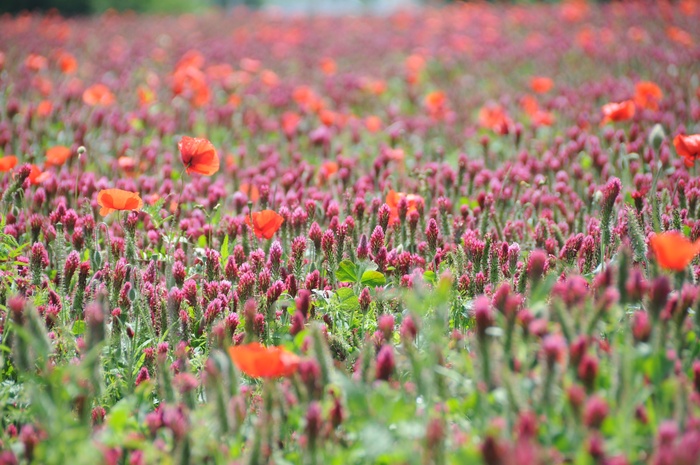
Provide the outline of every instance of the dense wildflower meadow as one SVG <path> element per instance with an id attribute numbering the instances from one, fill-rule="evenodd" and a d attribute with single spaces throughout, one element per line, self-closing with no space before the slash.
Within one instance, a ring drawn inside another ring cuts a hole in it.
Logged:
<path id="1" fill-rule="evenodd" d="M 239 10 L 173 18 L 111 13 L 98 17 L 65 19 L 55 14 L 0 17 L 0 464 L 515 464 L 692 465 L 700 460 L 700 181 L 700 6 L 693 1 L 593 4 L 577 1 L 548 5 L 509 6 L 472 3 L 372 17 L 295 17 Z"/>

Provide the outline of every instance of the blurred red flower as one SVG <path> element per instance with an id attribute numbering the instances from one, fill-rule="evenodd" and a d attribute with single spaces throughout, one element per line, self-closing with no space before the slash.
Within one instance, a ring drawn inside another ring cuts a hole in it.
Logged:
<path id="1" fill-rule="evenodd" d="M 665 269 L 676 271 L 683 271 L 700 251 L 700 241 L 692 242 L 679 232 L 675 231 L 664 232 L 650 237 L 650 246 L 655 255 L 660 266 Z"/>
<path id="2" fill-rule="evenodd" d="M 628 120 L 634 116 L 636 108 L 633 100 L 627 100 L 618 103 L 614 102 L 606 104 L 601 108 L 604 116 L 601 125 L 607 124 L 609 122 L 616 122 Z"/>
<path id="3" fill-rule="evenodd" d="M 700 156 L 700 134 L 688 135 L 683 135 L 679 134 L 674 138 L 673 143 L 677 153 L 684 159 L 684 163 L 686 167 L 691 167 Z"/>
<path id="4" fill-rule="evenodd" d="M 298 367 L 300 360 L 298 356 L 282 347 L 265 347 L 258 343 L 254 342 L 248 344 L 230 347 L 229 354 L 233 362 L 239 370 L 249 376 L 256 378 L 268 378 L 285 377 L 290 376 L 295 373 Z"/>
<path id="5" fill-rule="evenodd" d="M 284 218 L 276 212 L 272 210 L 262 210 L 264 211 L 252 213 L 252 224 L 250 216 L 246 216 L 245 223 L 252 228 L 257 237 L 263 237 L 266 239 L 271 239 L 284 222 Z"/>

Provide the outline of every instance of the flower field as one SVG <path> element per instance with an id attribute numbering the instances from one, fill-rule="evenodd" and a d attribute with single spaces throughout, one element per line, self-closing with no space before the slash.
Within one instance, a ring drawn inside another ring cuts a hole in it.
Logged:
<path id="1" fill-rule="evenodd" d="M 461 464 L 694 465 L 700 460 L 700 264 L 700 4 L 689 2 L 569 3 L 504 6 L 477 2 L 370 17 L 299 17 L 241 10 L 174 17 L 110 13 L 94 18 L 62 18 L 56 14 L 0 16 L 0 464 Z"/>

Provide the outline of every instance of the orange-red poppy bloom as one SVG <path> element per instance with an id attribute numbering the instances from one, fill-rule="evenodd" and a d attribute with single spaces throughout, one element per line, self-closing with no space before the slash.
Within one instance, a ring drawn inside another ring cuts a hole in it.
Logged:
<path id="1" fill-rule="evenodd" d="M 140 106 L 149 106 L 155 99 L 155 95 L 153 91 L 149 87 L 143 86 L 139 86 L 137 89 L 137 94 Z"/>
<path id="2" fill-rule="evenodd" d="M 39 71 L 46 68 L 48 64 L 48 60 L 44 56 L 36 54 L 30 54 L 25 60 L 25 67 L 32 71 Z"/>
<path id="3" fill-rule="evenodd" d="M 220 160 L 212 143 L 206 139 L 184 136 L 178 144 L 178 146 L 183 164 L 185 165 L 187 174 L 195 173 L 210 176 L 217 172 L 220 166 Z"/>
<path id="4" fill-rule="evenodd" d="M 663 98 L 663 93 L 659 87 L 659 86 L 652 82 L 647 81 L 643 81 L 636 84 L 635 89 L 635 94 L 634 98 L 635 104 L 639 107 L 652 110 L 658 110 L 658 102 Z"/>
<path id="5" fill-rule="evenodd" d="M 140 210 L 143 206 L 143 202 L 138 193 L 119 189 L 103 189 L 98 194 L 97 200 L 99 205 L 101 206 L 100 214 L 105 216 L 115 211 L 125 211 Z"/>
<path id="6" fill-rule="evenodd" d="M 300 360 L 298 356 L 282 347 L 275 346 L 267 348 L 256 342 L 243 345 L 229 347 L 229 354 L 233 362 L 239 370 L 249 376 L 256 378 L 268 378 L 285 377 L 290 376 L 295 373 L 298 367 Z"/>
<path id="7" fill-rule="evenodd" d="M 59 67 L 64 74 L 72 74 L 76 72 L 78 67 L 77 61 L 73 55 L 65 51 L 61 51 L 58 55 L 57 62 Z"/>
<path id="8" fill-rule="evenodd" d="M 0 157 L 0 172 L 6 172 L 10 170 L 15 167 L 18 161 L 17 157 L 13 155 L 7 155 L 9 156 Z"/>
<path id="9" fill-rule="evenodd" d="M 674 26 L 667 27 L 667 34 L 668 38 L 677 43 L 686 47 L 692 47 L 694 42 L 692 36 L 688 32 L 684 30 Z"/>
<path id="10" fill-rule="evenodd" d="M 118 158 L 117 162 L 119 167 L 124 170 L 124 171 L 129 172 L 133 171 L 136 167 L 136 162 L 133 158 L 126 156 L 122 156 Z"/>
<path id="11" fill-rule="evenodd" d="M 700 158 L 700 134 L 688 135 L 679 135 L 674 138 L 673 143 L 677 153 L 684 159 L 684 163 L 687 167 L 691 167 L 698 158 Z"/>
<path id="12" fill-rule="evenodd" d="M 264 211 L 252 213 L 252 224 L 250 216 L 246 216 L 245 221 L 248 226 L 252 228 L 255 234 L 258 238 L 263 237 L 266 239 L 271 239 L 284 222 L 284 218 L 276 212 L 272 210 L 262 210 Z"/>
<path id="13" fill-rule="evenodd" d="M 512 124 L 512 121 L 504 109 L 499 105 L 486 105 L 480 109 L 478 117 L 479 125 L 483 128 L 490 129 L 499 134 L 503 135 L 508 133 Z"/>
<path id="14" fill-rule="evenodd" d="M 600 124 L 603 125 L 613 121 L 617 122 L 620 121 L 625 121 L 630 119 L 634 116 L 636 108 L 633 100 L 627 100 L 617 103 L 616 102 L 605 104 L 602 108 L 604 118 Z"/>
<path id="15" fill-rule="evenodd" d="M 291 138 L 297 131 L 300 122 L 302 118 L 297 112 L 287 111 L 282 114 L 281 119 L 281 125 L 284 133 L 287 138 Z"/>
<path id="16" fill-rule="evenodd" d="M 239 191 L 243 193 L 247 196 L 249 200 L 253 202 L 257 202 L 260 196 L 259 189 L 254 185 L 247 183 L 242 183 L 239 188 Z"/>
<path id="17" fill-rule="evenodd" d="M 43 118 L 47 117 L 51 114 L 53 109 L 53 105 L 51 101 L 49 100 L 42 100 L 38 105 L 36 110 L 36 114 L 38 117 Z"/>
<path id="18" fill-rule="evenodd" d="M 325 183 L 328 180 L 335 174 L 339 171 L 339 163 L 332 161 L 324 161 L 321 165 L 319 172 L 319 176 L 321 184 Z"/>
<path id="19" fill-rule="evenodd" d="M 375 133 L 381 130 L 383 124 L 381 118 L 375 115 L 370 115 L 365 118 L 364 122 L 366 129 L 371 133 Z"/>
<path id="20" fill-rule="evenodd" d="M 321 60 L 320 65 L 320 69 L 325 75 L 330 76 L 336 73 L 337 67 L 336 62 L 332 58 L 326 57 Z"/>
<path id="21" fill-rule="evenodd" d="M 700 240 L 692 242 L 679 232 L 675 231 L 666 232 L 654 235 L 650 240 L 650 246 L 660 266 L 665 269 L 676 271 L 683 271 L 700 252 Z"/>
<path id="22" fill-rule="evenodd" d="M 30 172 L 28 179 L 32 185 L 36 185 L 40 184 L 50 177 L 50 172 L 44 172 L 37 166 L 32 164 Z"/>
<path id="23" fill-rule="evenodd" d="M 398 209 L 398 204 L 402 198 L 406 198 L 408 208 L 407 213 L 410 213 L 417 210 L 418 205 L 422 200 L 421 196 L 413 194 L 406 194 L 392 190 L 390 190 L 387 195 L 386 199 L 386 203 L 390 208 L 390 212 L 389 225 L 392 225 L 400 220 Z"/>
<path id="24" fill-rule="evenodd" d="M 83 93 L 83 101 L 86 105 L 93 106 L 107 106 L 112 105 L 115 101 L 115 96 L 105 84 L 96 84 L 87 88 Z"/>
<path id="25" fill-rule="evenodd" d="M 532 90 L 536 93 L 540 93 L 540 94 L 549 92 L 553 88 L 554 84 L 553 80 L 548 77 L 537 76 L 539 77 L 533 77 L 530 82 L 530 86 Z"/>
<path id="26" fill-rule="evenodd" d="M 447 99 L 446 94 L 442 91 L 433 91 L 426 95 L 424 99 L 424 105 L 427 111 L 430 116 L 436 119 L 441 119 L 445 114 L 447 110 Z"/>
<path id="27" fill-rule="evenodd" d="M 61 166 L 71 157 L 71 152 L 69 148 L 65 146 L 56 146 L 48 149 L 46 153 L 46 166 Z"/>

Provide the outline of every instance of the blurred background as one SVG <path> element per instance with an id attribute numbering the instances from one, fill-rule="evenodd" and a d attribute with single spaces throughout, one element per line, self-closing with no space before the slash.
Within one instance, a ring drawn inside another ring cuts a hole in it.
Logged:
<path id="1" fill-rule="evenodd" d="M 425 5 L 437 5 L 460 0 L 0 0 L 0 13 L 18 13 L 22 11 L 46 11 L 54 9 L 65 15 L 78 15 L 99 14 L 111 8 L 120 11 L 131 10 L 141 13 L 162 14 L 195 13 L 204 11 L 212 7 L 234 8 L 240 6 L 246 6 L 252 8 L 273 8 L 289 13 L 324 14 L 373 13 L 388 13 L 396 10 Z M 525 0 L 505 1 L 501 0 L 500 3 L 557 3 L 557 1 Z"/>

